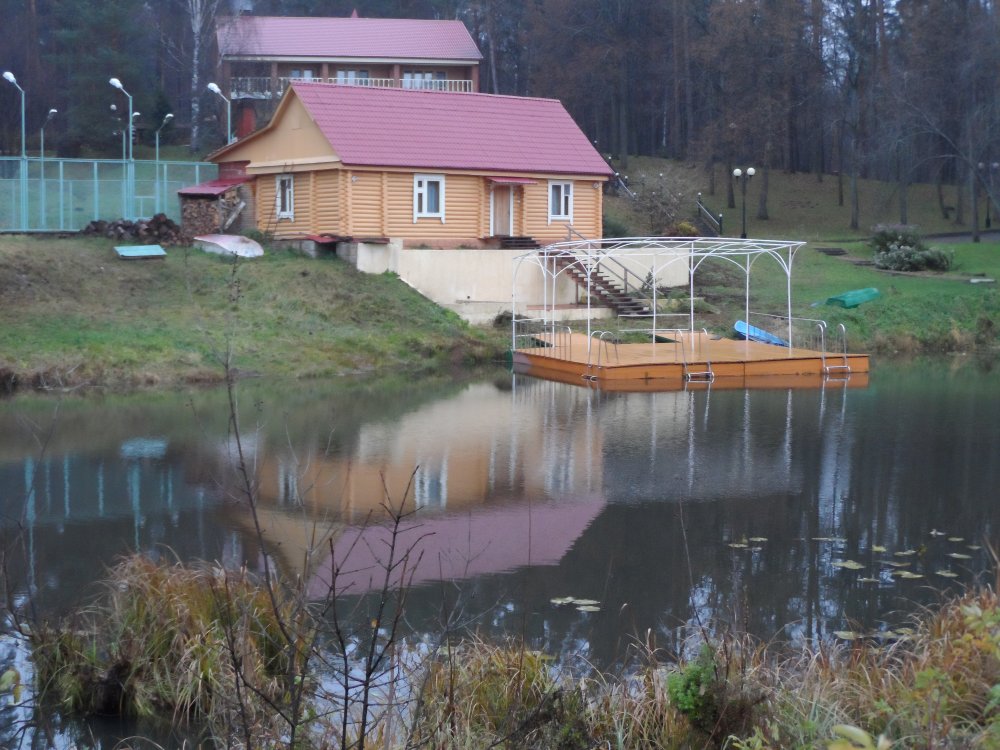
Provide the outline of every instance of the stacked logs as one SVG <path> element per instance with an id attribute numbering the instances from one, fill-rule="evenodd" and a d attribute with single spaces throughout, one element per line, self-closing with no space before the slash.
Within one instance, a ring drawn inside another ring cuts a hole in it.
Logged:
<path id="1" fill-rule="evenodd" d="M 164 246 L 187 244 L 180 227 L 163 213 L 159 213 L 150 218 L 134 220 L 119 219 L 114 221 L 96 220 L 92 221 L 81 230 L 81 234 L 93 236 L 102 236 L 119 241 L 124 240 L 133 241 L 139 244 L 157 244 Z"/>

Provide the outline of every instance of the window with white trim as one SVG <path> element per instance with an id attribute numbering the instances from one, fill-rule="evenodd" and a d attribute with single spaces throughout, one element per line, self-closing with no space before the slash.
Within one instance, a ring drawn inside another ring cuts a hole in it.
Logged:
<path id="1" fill-rule="evenodd" d="M 414 183 L 413 220 L 415 224 L 419 218 L 439 218 L 443 224 L 445 220 L 445 175 L 419 174 L 414 174 Z"/>
<path id="2" fill-rule="evenodd" d="M 294 220 L 294 176 L 289 174 L 284 175 L 278 175 L 276 178 L 276 219 L 281 219 Z"/>
<path id="3" fill-rule="evenodd" d="M 549 181 L 549 214 L 548 219 L 549 223 L 555 220 L 563 220 L 572 221 L 573 209 L 573 182 L 565 182 Z"/>

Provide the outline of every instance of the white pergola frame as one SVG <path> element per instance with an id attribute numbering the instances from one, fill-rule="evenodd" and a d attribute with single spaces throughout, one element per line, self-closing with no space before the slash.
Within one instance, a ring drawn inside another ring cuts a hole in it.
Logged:
<path id="1" fill-rule="evenodd" d="M 652 329 L 657 329 L 657 285 L 655 281 L 663 270 L 676 263 L 687 263 L 690 306 L 688 317 L 690 331 L 694 333 L 694 281 L 696 272 L 706 260 L 717 259 L 731 263 L 745 273 L 745 321 L 750 325 L 750 272 L 760 258 L 772 258 L 786 275 L 786 299 L 788 342 L 792 345 L 792 308 L 791 275 L 795 254 L 806 242 L 796 241 L 720 238 L 656 237 L 630 237 L 595 240 L 580 240 L 555 243 L 516 257 L 512 293 L 514 320 L 512 327 L 512 348 L 516 348 L 519 274 L 525 264 L 536 267 L 543 275 L 542 323 L 547 326 L 555 326 L 556 283 L 562 273 L 575 266 L 585 273 L 587 280 L 587 326 L 588 348 L 592 332 L 591 302 L 592 298 L 591 274 L 614 263 L 622 266 L 622 259 L 629 259 L 631 265 L 649 269 L 654 280 L 652 292 Z M 556 259 L 572 259 L 566 267 L 559 268 Z"/>

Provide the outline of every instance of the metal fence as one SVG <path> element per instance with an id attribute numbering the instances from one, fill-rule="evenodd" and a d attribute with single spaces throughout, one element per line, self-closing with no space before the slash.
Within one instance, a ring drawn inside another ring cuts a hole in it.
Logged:
<path id="1" fill-rule="evenodd" d="M 211 163 L 167 161 L 143 161 L 0 157 L 0 232 L 78 231 L 92 220 L 136 219 L 162 212 L 175 221 L 180 222 L 180 205 L 176 190 L 217 178 L 218 166 Z"/>

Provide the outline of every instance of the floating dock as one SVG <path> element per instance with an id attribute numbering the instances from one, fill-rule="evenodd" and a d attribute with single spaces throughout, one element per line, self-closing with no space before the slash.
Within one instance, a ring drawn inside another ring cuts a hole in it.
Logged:
<path id="1" fill-rule="evenodd" d="M 647 343 L 621 343 L 606 337 L 587 336 L 581 333 L 540 333 L 531 337 L 533 347 L 522 342 L 521 347 L 511 352 L 516 371 L 563 382 L 594 386 L 611 391 L 678 390 L 701 384 L 719 388 L 816 388 L 833 379 L 850 387 L 867 387 L 870 357 L 864 354 L 834 353 L 721 338 L 705 332 L 659 331 Z"/>

